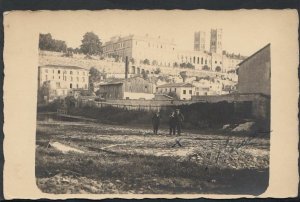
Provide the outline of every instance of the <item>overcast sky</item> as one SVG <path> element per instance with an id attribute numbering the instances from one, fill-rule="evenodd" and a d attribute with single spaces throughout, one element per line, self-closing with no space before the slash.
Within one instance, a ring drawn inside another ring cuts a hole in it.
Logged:
<path id="1" fill-rule="evenodd" d="M 124 11 L 116 10 L 112 11 L 104 10 L 105 11 L 87 12 L 83 15 L 77 12 L 77 16 L 72 15 L 77 11 L 61 12 L 56 15 L 57 20 L 46 21 L 40 33 L 51 33 L 53 38 L 66 41 L 67 45 L 71 47 L 79 47 L 84 33 L 91 31 L 98 35 L 103 43 L 111 37 L 117 35 L 126 35 L 130 34 L 143 35 L 149 34 L 154 37 L 160 36 L 166 38 L 173 39 L 177 45 L 177 49 L 188 50 L 193 50 L 193 39 L 195 31 L 201 30 L 206 32 L 206 49 L 209 50 L 210 28 L 223 28 L 223 50 L 230 52 L 239 53 L 246 56 L 250 55 L 269 43 L 275 43 L 281 38 L 277 34 L 283 27 L 290 26 L 285 22 L 280 22 L 281 17 L 267 10 L 263 11 L 254 10 L 250 11 L 241 10 L 239 11 L 208 11 L 204 10 L 184 11 Z"/>

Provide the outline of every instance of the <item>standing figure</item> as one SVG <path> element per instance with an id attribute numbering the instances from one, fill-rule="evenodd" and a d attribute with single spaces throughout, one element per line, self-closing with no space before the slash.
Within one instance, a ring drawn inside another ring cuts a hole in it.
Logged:
<path id="1" fill-rule="evenodd" d="M 157 135 L 160 122 L 160 115 L 158 111 L 157 114 L 156 112 L 152 118 L 153 131 L 155 135 Z"/>
<path id="2" fill-rule="evenodd" d="M 173 135 L 171 134 L 175 135 L 176 125 L 175 114 L 174 110 L 169 117 L 169 126 L 170 130 L 169 135 Z"/>
<path id="3" fill-rule="evenodd" d="M 182 122 L 184 121 L 184 117 L 182 113 L 181 113 L 179 109 L 176 109 L 175 117 L 177 132 L 178 135 L 182 134 L 181 133 Z"/>

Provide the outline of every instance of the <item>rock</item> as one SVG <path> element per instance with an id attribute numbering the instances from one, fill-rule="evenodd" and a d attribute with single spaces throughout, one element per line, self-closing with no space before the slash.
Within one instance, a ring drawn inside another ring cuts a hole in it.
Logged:
<path id="1" fill-rule="evenodd" d="M 230 125 L 228 124 L 225 125 L 221 128 L 224 130 L 230 127 Z"/>
<path id="2" fill-rule="evenodd" d="M 57 142 L 50 143 L 50 146 L 53 147 L 58 150 L 62 152 L 63 153 L 71 152 L 84 153 L 84 152 L 78 149 L 74 148 L 71 147 L 58 142 Z"/>
<path id="3" fill-rule="evenodd" d="M 234 132 L 238 132 L 245 131 L 247 132 L 251 130 L 255 123 L 256 122 L 247 122 L 242 124 L 241 124 L 236 127 L 231 131 Z"/>

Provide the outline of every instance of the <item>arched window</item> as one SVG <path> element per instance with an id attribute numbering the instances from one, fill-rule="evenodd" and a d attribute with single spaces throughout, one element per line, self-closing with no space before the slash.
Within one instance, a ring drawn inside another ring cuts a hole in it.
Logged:
<path id="1" fill-rule="evenodd" d="M 197 57 L 197 64 L 199 64 L 199 57 Z"/>
<path id="2" fill-rule="evenodd" d="M 203 64 L 203 56 L 201 59 L 201 64 Z"/>

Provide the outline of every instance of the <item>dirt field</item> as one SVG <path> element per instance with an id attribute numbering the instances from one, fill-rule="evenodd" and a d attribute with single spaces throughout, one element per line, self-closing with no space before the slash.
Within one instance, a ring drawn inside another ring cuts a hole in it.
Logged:
<path id="1" fill-rule="evenodd" d="M 43 192 L 52 193 L 118 193 L 123 194 L 127 193 L 146 194 L 222 193 L 229 194 L 260 194 L 268 187 L 269 148 L 269 139 L 259 137 L 251 138 L 239 136 L 216 134 L 204 134 L 186 131 L 179 137 L 169 136 L 167 128 L 159 131 L 159 135 L 154 136 L 150 128 L 115 126 L 89 122 L 74 122 L 38 121 L 36 141 L 36 169 L 37 185 Z M 73 148 L 74 152 L 64 152 L 68 147 Z M 181 143 L 181 148 L 176 142 Z"/>

